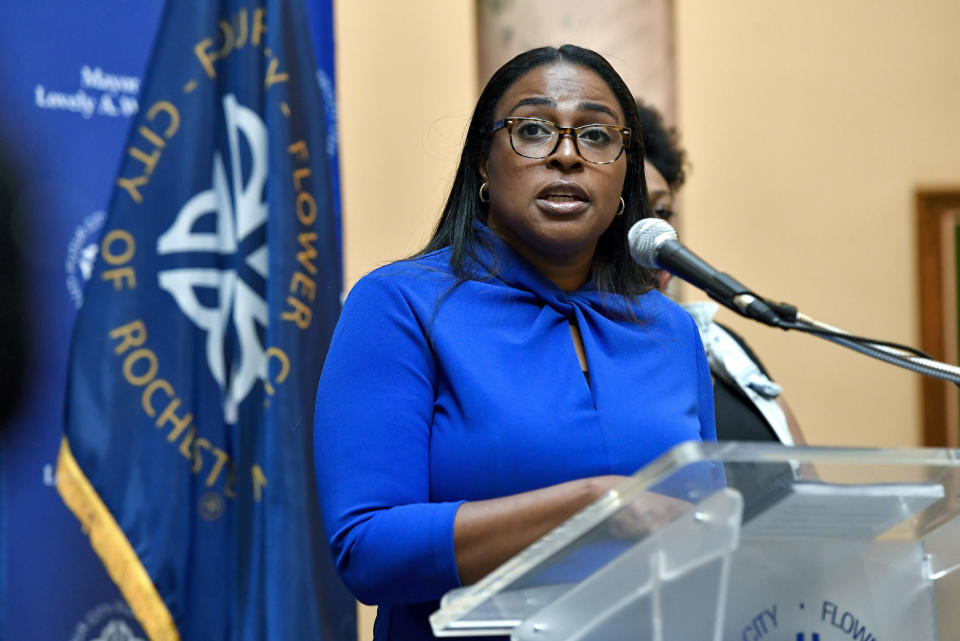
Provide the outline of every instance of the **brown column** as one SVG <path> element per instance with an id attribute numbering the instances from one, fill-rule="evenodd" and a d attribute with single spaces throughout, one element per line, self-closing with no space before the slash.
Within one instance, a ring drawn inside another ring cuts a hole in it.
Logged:
<path id="1" fill-rule="evenodd" d="M 676 111 L 675 96 L 673 0 L 603 0 L 591 2 L 580 0 L 477 0 L 477 12 L 479 81 L 482 87 L 496 69 L 516 54 L 532 48 L 547 45 L 557 46 L 568 43 L 593 49 L 607 58 L 624 79 L 633 93 L 661 111 L 669 124 L 674 123 Z"/>

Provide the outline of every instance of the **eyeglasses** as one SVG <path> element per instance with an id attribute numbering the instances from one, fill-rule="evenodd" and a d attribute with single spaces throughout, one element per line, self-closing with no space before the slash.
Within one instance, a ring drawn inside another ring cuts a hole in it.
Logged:
<path id="1" fill-rule="evenodd" d="M 564 135 L 571 135 L 580 158 L 595 164 L 608 164 L 617 160 L 625 148 L 629 146 L 631 132 L 629 128 L 603 124 L 590 124 L 577 127 L 559 127 L 554 123 L 543 119 L 518 117 L 499 120 L 492 124 L 491 135 L 504 127 L 508 130 L 512 149 L 520 156 L 537 159 L 549 156 L 556 151 Z"/>

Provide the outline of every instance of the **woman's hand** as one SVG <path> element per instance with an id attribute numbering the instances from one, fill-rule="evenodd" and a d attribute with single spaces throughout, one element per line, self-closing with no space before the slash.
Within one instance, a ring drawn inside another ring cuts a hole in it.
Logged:
<path id="1" fill-rule="evenodd" d="M 674 520 L 693 506 L 691 502 L 655 492 L 645 491 L 634 496 L 632 500 L 614 514 L 608 521 L 608 530 L 614 537 L 622 539 L 639 540 Z"/>

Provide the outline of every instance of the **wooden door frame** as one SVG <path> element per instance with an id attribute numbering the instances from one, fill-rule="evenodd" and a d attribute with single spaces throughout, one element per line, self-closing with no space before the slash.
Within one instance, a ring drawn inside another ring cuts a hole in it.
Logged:
<path id="1" fill-rule="evenodd" d="M 945 304 L 957 304 L 952 300 L 945 300 L 943 269 L 944 253 L 943 222 L 944 216 L 955 216 L 960 210 L 960 187 L 948 188 L 919 188 L 916 193 L 918 274 L 919 281 L 921 348 L 935 359 L 947 362 L 956 362 L 956 354 L 947 355 L 947 332 L 957 330 L 945 327 Z M 948 401 L 947 394 L 957 390 L 952 384 L 925 376 L 921 378 L 922 394 L 922 425 L 923 445 L 931 447 L 960 447 L 960 427 L 949 424 L 947 406 Z"/>

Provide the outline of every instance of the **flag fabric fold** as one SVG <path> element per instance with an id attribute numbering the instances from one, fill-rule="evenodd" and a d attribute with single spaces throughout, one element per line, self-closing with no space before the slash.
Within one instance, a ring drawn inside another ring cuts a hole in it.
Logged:
<path id="1" fill-rule="evenodd" d="M 354 639 L 355 603 L 338 580 L 323 538 L 312 477 L 311 436 L 313 393 L 339 309 L 341 273 L 323 110 L 303 6 L 291 0 L 170 0 L 163 19 L 117 181 L 96 264 L 74 332 L 67 394 L 66 431 L 58 461 L 57 484 L 60 494 L 89 533 L 92 544 L 151 639 Z"/>

